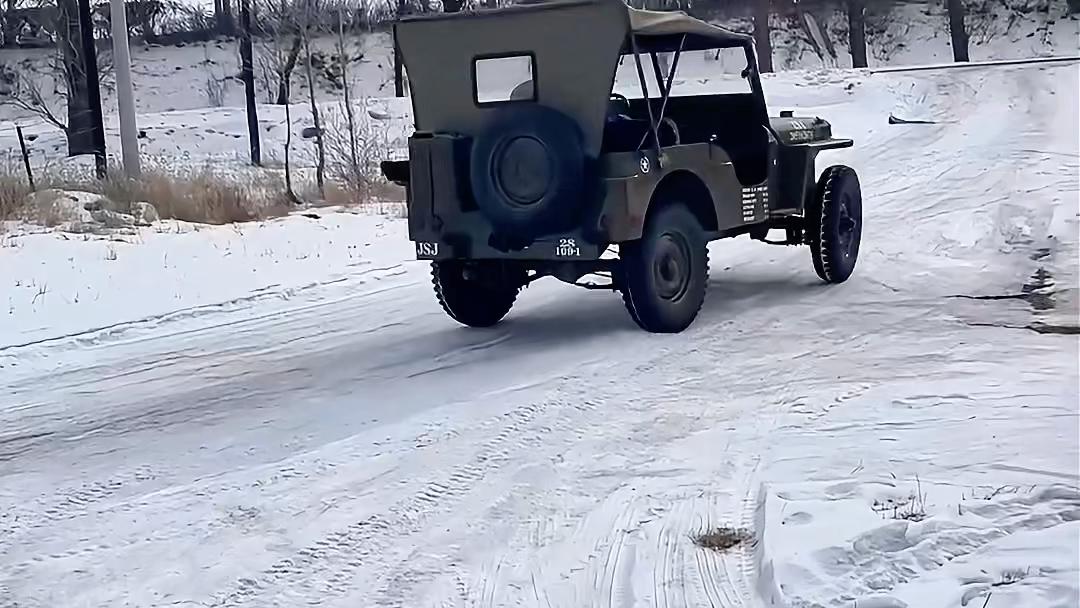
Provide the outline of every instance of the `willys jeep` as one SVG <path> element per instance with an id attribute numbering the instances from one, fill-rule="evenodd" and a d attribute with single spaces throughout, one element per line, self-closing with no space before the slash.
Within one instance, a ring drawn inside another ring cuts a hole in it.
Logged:
<path id="1" fill-rule="evenodd" d="M 394 36 L 410 81 L 415 132 L 409 137 L 408 160 L 382 162 L 385 178 L 406 187 L 409 235 L 419 260 L 431 260 L 436 298 L 452 318 L 469 327 L 494 326 L 509 312 L 521 288 L 545 275 L 585 287 L 619 290 L 634 322 L 649 332 L 681 332 L 693 322 L 702 306 L 708 282 L 708 241 L 745 234 L 770 244 L 809 245 L 815 270 L 826 283 L 843 283 L 854 270 L 861 237 L 861 187 L 853 168 L 831 165 L 815 180 L 815 158 L 820 151 L 853 146 L 852 140 L 832 138 L 830 123 L 817 117 L 768 116 L 752 37 L 717 27 L 680 13 L 636 10 L 617 0 L 556 0 L 473 12 L 408 17 L 395 24 Z M 745 67 L 736 77 L 749 91 L 732 94 L 672 95 L 674 78 L 682 53 L 732 49 Z M 640 83 L 641 99 L 613 93 L 616 74 L 624 59 Z M 588 274 L 608 278 L 602 285 L 578 283 Z M 768 240 L 771 229 L 784 230 L 784 240 Z M 651 71 L 656 92 L 650 93 L 646 72 Z M 604 256 L 614 245 L 618 257 Z"/>

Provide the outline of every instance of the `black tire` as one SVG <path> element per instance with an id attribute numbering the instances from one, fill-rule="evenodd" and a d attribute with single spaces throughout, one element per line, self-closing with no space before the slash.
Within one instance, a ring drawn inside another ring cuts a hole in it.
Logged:
<path id="1" fill-rule="evenodd" d="M 698 220 L 684 204 L 675 203 L 666 205 L 649 216 L 641 239 L 620 244 L 622 279 L 620 287 L 625 305 L 633 320 L 644 330 L 655 333 L 678 333 L 687 328 L 697 316 L 704 302 L 708 279 L 708 257 L 707 240 Z"/>
<path id="2" fill-rule="evenodd" d="M 862 220 L 861 187 L 856 172 L 851 167 L 836 165 L 823 171 L 817 185 L 815 194 L 806 207 L 806 237 L 810 248 L 815 271 L 822 280 L 828 283 L 842 283 L 850 277 L 856 265 L 861 240 Z"/>
<path id="3" fill-rule="evenodd" d="M 536 104 L 516 104 L 496 110 L 480 136 L 474 141 L 470 155 L 470 183 L 477 206 L 497 232 L 519 239 L 528 240 L 570 229 L 575 225 L 582 207 L 581 202 L 585 176 L 585 158 L 582 133 L 574 121 L 557 110 Z"/>
<path id="4" fill-rule="evenodd" d="M 442 308 L 451 318 L 466 326 L 481 328 L 493 326 L 503 319 L 511 309 L 521 288 L 525 283 L 526 274 L 523 269 L 518 273 L 478 273 L 485 276 L 466 278 L 465 265 L 458 261 L 432 262 L 432 277 L 435 293 Z M 495 275 L 499 278 L 495 281 L 491 275 Z"/>

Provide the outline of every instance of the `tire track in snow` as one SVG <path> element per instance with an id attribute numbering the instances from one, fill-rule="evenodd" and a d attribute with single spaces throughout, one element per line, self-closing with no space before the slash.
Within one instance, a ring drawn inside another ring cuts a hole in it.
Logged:
<path id="1" fill-rule="evenodd" d="M 16 504 L 0 505 L 0 511 L 15 513 L 6 532 L 11 538 L 30 532 L 82 517 L 90 513 L 95 506 L 119 495 L 124 491 L 154 480 L 158 477 L 158 472 L 149 466 L 141 466 L 132 470 L 120 473 L 103 480 L 86 482 L 78 486 L 62 489 L 55 494 L 51 502 L 29 506 Z"/>
<path id="2" fill-rule="evenodd" d="M 616 520 L 616 524 L 621 521 L 627 525 L 615 525 L 611 531 L 612 536 L 606 544 L 603 566 L 596 574 L 594 588 L 601 593 L 606 592 L 606 601 L 601 603 L 608 608 L 615 608 L 615 580 L 617 576 L 620 556 L 625 544 L 625 538 L 633 513 L 632 504 L 627 504 Z"/>
<path id="3" fill-rule="evenodd" d="M 688 540 L 685 551 L 691 551 L 692 571 L 684 565 L 685 553 L 676 546 L 670 549 L 678 555 L 678 562 L 683 573 L 681 587 L 683 606 L 704 605 L 701 601 L 692 603 L 687 600 L 688 591 L 687 578 L 697 581 L 704 599 L 711 608 L 741 608 L 760 605 L 760 601 L 753 590 L 756 568 L 752 560 L 754 545 L 743 545 L 721 552 L 696 546 Z M 744 448 L 751 455 L 741 459 L 732 468 L 739 473 L 732 485 L 739 503 L 731 510 L 727 510 L 712 497 L 708 498 L 697 532 L 702 533 L 722 527 L 749 532 L 756 541 L 761 531 L 755 529 L 754 518 L 757 509 L 759 488 L 756 478 L 768 437 L 777 426 L 780 415 L 779 411 L 773 411 L 774 416 L 767 416 L 768 427 Z M 690 512 L 665 523 L 665 530 L 673 523 L 694 518 L 696 499 L 681 502 L 671 513 L 675 516 L 682 508 Z M 673 598 L 669 597 L 665 603 L 669 606 Z"/>
<path id="4" fill-rule="evenodd" d="M 657 539 L 657 553 L 660 557 L 659 562 L 653 567 L 653 591 L 657 608 L 671 608 L 672 604 L 668 594 L 669 582 L 672 578 L 672 571 L 675 561 L 676 543 L 672 541 L 670 527 L 666 524 L 668 519 L 664 518 Z M 657 566 L 659 566 L 659 581 L 657 577 Z"/>
<path id="5" fill-rule="evenodd" d="M 360 571 L 370 565 L 366 558 L 381 556 L 395 538 L 412 534 L 422 529 L 432 513 L 472 492 L 487 476 L 510 460 L 514 452 L 521 452 L 543 443 L 543 437 L 554 431 L 553 426 L 573 428 L 570 414 L 579 415 L 596 407 L 597 401 L 585 399 L 571 403 L 556 390 L 556 396 L 548 400 L 518 407 L 486 423 L 477 434 L 482 437 L 498 428 L 495 435 L 481 444 L 470 462 L 452 469 L 425 484 L 420 490 L 406 497 L 387 509 L 340 529 L 280 560 L 252 578 L 241 578 L 214 606 L 277 605 L 293 606 L 296 600 L 286 599 L 284 591 L 300 591 L 300 595 L 317 594 L 321 597 L 342 594 L 350 589 L 349 581 Z M 552 426 L 538 424 L 548 409 L 560 412 Z"/>
<path id="6" fill-rule="evenodd" d="M 693 586 L 696 564 L 688 536 L 684 489 L 672 497 L 654 496 L 639 484 L 652 478 L 649 471 L 657 457 L 653 448 L 668 445 L 698 428 L 698 422 L 687 428 L 678 421 L 701 416 L 703 404 L 713 404 L 712 392 L 701 388 L 699 395 L 670 395 L 671 387 L 663 383 L 652 385 L 643 376 L 670 376 L 674 369 L 693 370 L 704 353 L 698 349 L 675 351 L 659 349 L 646 361 L 619 373 L 637 379 L 634 383 L 610 379 L 605 387 L 592 389 L 597 400 L 619 412 L 583 436 L 590 440 L 577 453 L 617 454 L 625 448 L 625 441 L 645 442 L 631 450 L 633 457 L 619 465 L 630 472 L 624 477 L 601 464 L 592 475 L 567 461 L 568 467 L 557 464 L 555 474 L 539 483 L 513 489 L 516 498 L 546 511 L 566 514 L 572 519 L 583 518 L 580 525 L 553 535 L 554 545 L 542 547 L 535 521 L 511 520 L 499 524 L 519 527 L 518 539 L 495 553 L 516 557 L 518 582 L 540 579 L 537 586 L 558 605 L 578 605 L 584 593 L 594 606 L 624 606 L 649 597 L 658 608 L 701 605 L 700 587 Z M 762 408 L 752 397 L 755 382 L 741 389 L 740 406 L 715 415 L 730 425 L 746 418 L 750 432 L 738 440 L 739 449 L 753 455 L 739 458 L 723 469 L 729 470 L 733 495 L 723 504 L 718 504 L 717 519 L 735 527 L 750 528 L 748 512 L 756 505 L 755 471 L 770 432 L 778 427 L 783 403 Z M 716 570 L 713 596 L 727 598 L 721 606 L 756 605 L 751 586 L 755 570 L 747 555 L 740 555 L 741 561 L 731 562 L 730 571 Z M 536 599 L 513 583 L 513 570 L 498 591 L 499 605 L 531 604 Z M 544 556 L 583 555 L 583 567 L 574 567 L 573 560 L 545 576 Z M 706 353 L 722 360 L 736 339 L 725 331 L 711 340 L 714 352 Z M 645 578 L 650 561 L 652 590 L 633 596 L 634 586 L 614 581 Z M 567 511 L 567 498 L 579 500 L 597 496 L 608 497 L 592 507 Z M 657 427 L 657 413 L 674 416 L 676 425 L 669 431 L 650 432 L 649 427 Z M 644 546 L 633 533 L 652 520 L 647 527 L 661 532 L 643 535 L 655 540 Z M 638 561 L 639 548 L 653 546 L 659 555 L 645 555 L 645 562 Z M 520 552 L 536 553 L 534 564 L 522 563 Z M 446 545 L 461 553 L 467 538 Z M 659 509 L 644 508 L 658 497 L 663 501 Z M 481 576 L 477 588 L 489 589 L 488 578 Z M 490 577 L 493 560 L 479 567 Z M 572 600 L 565 594 L 567 585 L 576 589 Z M 408 571 L 412 566 L 404 559 L 397 567 Z M 569 489 L 570 495 L 552 491 L 554 487 Z M 584 478 L 607 480 L 600 486 Z M 643 393 L 641 385 L 658 387 Z M 569 480 L 558 473 L 573 475 Z M 602 428 L 599 439 L 593 434 Z"/>

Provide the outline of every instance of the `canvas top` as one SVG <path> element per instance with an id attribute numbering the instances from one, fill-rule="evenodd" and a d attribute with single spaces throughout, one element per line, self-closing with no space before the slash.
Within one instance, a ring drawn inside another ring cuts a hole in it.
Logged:
<path id="1" fill-rule="evenodd" d="M 626 5 L 620 0 L 542 0 L 531 2 L 525 2 L 507 7 L 455 13 L 430 13 L 405 17 L 400 21 L 431 21 L 490 18 L 508 14 L 565 10 L 585 4 L 594 4 L 600 2 L 613 2 L 623 5 L 627 19 L 627 34 L 639 35 L 638 44 L 642 51 L 670 52 L 677 50 L 702 50 L 718 48 L 747 47 L 753 44 L 752 36 L 714 25 L 693 17 L 682 11 L 656 11 L 637 9 Z"/>

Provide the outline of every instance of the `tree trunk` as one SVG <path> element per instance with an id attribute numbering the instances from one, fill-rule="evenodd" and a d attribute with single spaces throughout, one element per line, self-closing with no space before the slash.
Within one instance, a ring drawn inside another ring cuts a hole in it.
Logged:
<path id="1" fill-rule="evenodd" d="M 404 68 L 399 49 L 397 44 L 396 33 L 392 33 L 393 37 L 394 73 L 395 97 L 405 97 L 404 76 Z M 397 9 L 397 18 L 400 19 L 405 14 L 406 8 L 405 0 L 398 0 Z"/>
<path id="2" fill-rule="evenodd" d="M 284 151 L 284 172 L 286 196 L 290 203 L 295 205 L 299 203 L 293 187 L 291 167 L 291 146 L 293 137 L 292 130 L 291 112 L 289 80 L 284 80 L 279 83 L 279 96 L 278 101 L 279 105 L 284 105 L 286 126 L 286 135 Z M 282 13 L 286 14 L 287 0 L 281 0 Z M 297 36 L 294 43 L 295 48 L 299 51 L 299 37 Z"/>
<path id="3" fill-rule="evenodd" d="M 90 6 L 90 0 L 79 0 L 78 5 L 80 30 L 82 41 L 81 55 L 83 60 L 82 67 L 86 86 L 87 104 L 92 125 L 91 131 L 95 161 L 96 175 L 98 179 L 105 179 L 107 171 L 106 150 L 101 102 L 100 97 L 100 84 L 97 61 L 97 56 L 92 19 L 92 10 Z"/>
<path id="4" fill-rule="evenodd" d="M 258 121 L 253 64 L 253 49 L 251 31 L 251 18 L 249 4 L 249 0 L 242 0 L 241 7 L 241 23 L 242 33 L 240 46 L 241 62 L 241 76 L 245 85 L 246 111 L 249 135 L 250 157 L 252 165 L 261 166 L 261 145 Z"/>
<path id="5" fill-rule="evenodd" d="M 358 147 L 355 120 L 350 91 L 351 85 L 348 74 L 348 63 L 347 50 L 345 42 L 343 17 L 339 11 L 338 38 L 338 51 L 343 88 L 343 98 L 349 133 L 350 159 L 351 163 L 350 171 L 353 179 L 359 179 L 360 173 Z"/>
<path id="6" fill-rule="evenodd" d="M 291 128 L 292 128 L 290 104 L 285 104 L 286 136 L 284 155 L 284 174 L 286 193 L 288 200 L 293 204 L 297 204 L 298 200 L 293 188 L 291 168 L 291 153 L 292 133 Z"/>
<path id="7" fill-rule="evenodd" d="M 230 0 L 221 0 L 221 16 L 218 24 L 219 28 L 223 34 L 230 36 L 235 35 L 235 23 L 232 12 Z"/>
<path id="8" fill-rule="evenodd" d="M 69 156 L 95 153 L 94 130 L 94 121 L 89 103 L 89 85 L 84 67 L 83 45 L 77 0 L 58 0 L 57 37 L 60 50 L 67 93 L 67 139 Z"/>
<path id="9" fill-rule="evenodd" d="M 754 35 L 760 72 L 765 73 L 773 72 L 772 49 L 770 36 L 769 19 L 771 11 L 771 5 L 769 0 L 754 0 Z"/>
<path id="10" fill-rule="evenodd" d="M 290 93 L 291 75 L 295 68 L 301 48 L 302 39 L 300 35 L 296 34 L 294 38 L 288 54 L 279 72 L 279 76 L 278 91 L 276 105 L 285 105 L 289 103 Z"/>
<path id="11" fill-rule="evenodd" d="M 17 27 L 18 23 L 11 13 L 17 9 L 17 0 L 6 0 L 6 10 L 3 16 L 3 47 L 11 47 L 15 46 L 15 40 L 17 36 Z"/>
<path id="12" fill-rule="evenodd" d="M 306 32 L 304 42 L 306 61 L 306 74 L 309 91 L 310 106 L 315 130 L 315 139 L 317 155 L 316 178 L 320 199 L 325 199 L 325 184 L 324 180 L 325 164 L 325 150 L 319 111 L 316 101 L 315 84 L 311 58 L 310 41 Z"/>
<path id="13" fill-rule="evenodd" d="M 954 61 L 959 62 L 966 62 L 970 61 L 969 54 L 969 36 L 966 30 L 965 21 L 965 15 L 966 11 L 962 0 L 946 0 L 947 6 L 950 33 L 954 57 Z"/>
<path id="14" fill-rule="evenodd" d="M 868 68 L 865 32 L 865 0 L 848 0 L 847 4 L 849 35 L 849 44 L 853 68 Z"/>

